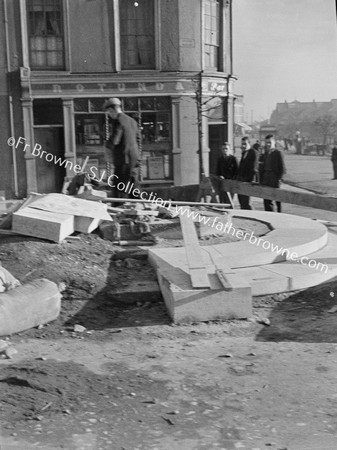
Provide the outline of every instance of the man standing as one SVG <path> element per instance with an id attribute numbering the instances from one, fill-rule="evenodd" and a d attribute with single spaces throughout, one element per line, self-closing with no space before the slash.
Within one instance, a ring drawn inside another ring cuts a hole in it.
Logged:
<path id="1" fill-rule="evenodd" d="M 260 184 L 271 187 L 278 188 L 280 187 L 280 182 L 282 178 L 286 171 L 285 169 L 284 158 L 282 152 L 275 147 L 275 140 L 273 135 L 267 135 L 265 139 L 265 144 L 266 146 L 261 169 L 261 177 Z M 264 199 L 264 207 L 265 211 L 274 211 L 273 200 Z M 281 212 L 281 202 L 276 201 L 277 212 Z"/>
<path id="2" fill-rule="evenodd" d="M 236 159 L 234 155 L 230 154 L 230 146 L 228 142 L 225 142 L 222 146 L 221 155 L 218 160 L 217 165 L 217 170 L 216 175 L 221 179 L 233 179 L 236 177 L 238 170 L 238 164 Z M 220 186 L 219 195 L 220 203 L 226 203 L 230 202 L 226 193 Z"/>
<path id="3" fill-rule="evenodd" d="M 139 175 L 140 157 L 139 150 L 140 134 L 137 122 L 132 118 L 122 112 L 121 103 L 120 99 L 116 98 L 110 98 L 103 104 L 103 109 L 112 120 L 113 128 L 112 134 L 107 143 L 107 153 L 106 151 L 107 160 L 112 162 L 114 166 L 114 174 L 116 177 L 115 184 L 121 182 L 127 185 L 128 181 L 134 184 L 133 189 L 138 187 L 139 183 Z M 116 191 L 117 196 L 124 197 L 121 193 Z"/>
<path id="4" fill-rule="evenodd" d="M 242 154 L 239 166 L 237 178 L 238 181 L 248 182 L 252 182 L 256 177 L 258 173 L 258 165 L 259 163 L 258 152 L 254 149 L 250 147 L 249 138 L 247 137 L 242 137 L 241 144 Z M 251 210 L 252 208 L 250 205 L 250 197 L 242 194 L 238 194 L 238 197 L 241 209 L 246 209 Z"/>
<path id="5" fill-rule="evenodd" d="M 337 148 L 336 143 L 332 149 L 331 159 L 333 166 L 334 178 L 332 179 L 337 179 Z"/>

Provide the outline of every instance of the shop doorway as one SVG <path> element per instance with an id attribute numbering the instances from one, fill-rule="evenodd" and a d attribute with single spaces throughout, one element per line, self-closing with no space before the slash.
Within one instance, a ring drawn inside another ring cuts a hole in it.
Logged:
<path id="1" fill-rule="evenodd" d="M 217 164 L 218 159 L 221 154 L 221 148 L 224 141 L 225 143 L 225 126 L 222 124 L 215 125 L 209 125 L 209 147 L 210 151 L 209 156 L 209 170 L 210 174 L 216 174 Z"/>
<path id="2" fill-rule="evenodd" d="M 64 138 L 63 127 L 54 126 L 52 127 L 38 127 L 34 128 L 35 143 L 41 145 L 40 155 L 35 157 L 38 193 L 60 193 L 62 189 L 65 175 L 66 175 L 65 162 L 62 166 L 64 159 Z M 46 155 L 50 154 L 54 155 L 53 161 L 50 161 L 51 157 L 49 155 L 47 162 Z M 60 158 L 58 165 L 54 161 Z M 43 149 L 46 153 L 41 156 Z"/>

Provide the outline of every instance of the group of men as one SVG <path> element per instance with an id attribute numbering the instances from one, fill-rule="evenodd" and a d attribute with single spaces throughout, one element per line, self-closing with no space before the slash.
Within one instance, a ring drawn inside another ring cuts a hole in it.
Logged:
<path id="1" fill-rule="evenodd" d="M 248 137 L 243 137 L 241 141 L 241 147 L 242 153 L 239 165 L 234 155 L 229 155 L 230 147 L 227 141 L 222 147 L 222 154 L 218 160 L 217 171 L 217 175 L 222 179 L 234 179 L 244 182 L 257 182 L 263 185 L 276 188 L 280 187 L 280 183 L 285 172 L 285 166 L 283 154 L 280 150 L 276 148 L 274 136 L 270 134 L 265 137 L 265 147 L 263 150 L 258 142 L 251 147 L 250 142 Z M 250 202 L 250 197 L 246 195 L 238 194 L 238 199 L 240 204 L 240 208 L 249 210 L 252 209 Z M 273 200 L 268 199 L 264 199 L 264 207 L 265 211 L 275 211 Z M 277 212 L 281 212 L 281 202 L 275 202 Z M 221 192 L 220 197 L 220 202 L 224 202 L 226 193 Z"/>

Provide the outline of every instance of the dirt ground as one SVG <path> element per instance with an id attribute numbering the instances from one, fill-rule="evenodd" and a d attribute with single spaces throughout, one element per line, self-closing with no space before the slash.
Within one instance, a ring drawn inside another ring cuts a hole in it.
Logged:
<path id="1" fill-rule="evenodd" d="M 146 251 L 118 247 L 94 234 L 56 244 L 25 237 L 2 237 L 0 241 L 1 264 L 23 283 L 41 277 L 65 284 L 61 313 L 58 319 L 46 325 L 10 336 L 7 342 L 18 351 L 11 359 L 0 359 L 0 449 L 135 450 L 188 450 L 231 449 L 325 450 L 337 448 L 337 393 L 336 389 L 337 357 L 336 314 L 328 311 L 337 303 L 337 280 L 304 291 L 254 298 L 253 316 L 247 320 L 200 323 L 179 326 L 172 324 L 168 316 L 159 291 L 115 295 L 122 287 L 126 289 L 135 282 L 155 284 L 156 277 L 146 258 Z M 180 245 L 178 239 L 157 245 Z M 81 333 L 73 331 L 76 324 L 86 327 Z M 202 241 L 209 244 L 215 237 L 209 236 Z M 270 319 L 270 327 L 262 322 L 264 318 Z M 235 223 L 236 228 L 249 225 Z"/>

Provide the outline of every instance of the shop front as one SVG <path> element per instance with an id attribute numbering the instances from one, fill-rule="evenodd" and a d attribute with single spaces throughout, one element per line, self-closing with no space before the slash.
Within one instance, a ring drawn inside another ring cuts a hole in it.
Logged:
<path id="1" fill-rule="evenodd" d="M 64 75 L 54 76 L 39 74 L 31 74 L 27 68 L 21 70 L 22 101 L 24 129 L 26 141 L 41 145 L 46 152 L 55 156 L 54 160 L 42 161 L 42 154 L 36 155 L 25 153 L 28 192 L 59 192 L 65 177 L 71 178 L 75 175 L 74 165 L 82 166 L 87 159 L 86 171 L 92 170 L 98 179 L 104 178 L 105 171 L 109 170 L 105 158 L 105 141 L 110 137 L 110 120 L 103 110 L 103 105 L 108 97 L 117 97 L 121 99 L 123 111 L 138 122 L 141 133 L 140 154 L 141 158 L 141 182 L 144 187 L 150 187 L 164 185 L 185 185 L 198 183 L 200 174 L 198 151 L 199 151 L 199 129 L 197 123 L 197 114 L 195 72 L 184 78 L 172 75 L 144 78 L 140 81 L 124 81 L 116 75 L 112 83 L 111 78 Z M 213 141 L 228 139 L 228 94 L 226 82 L 206 79 L 202 82 L 206 99 L 213 95 L 219 98 L 219 107 L 202 116 L 202 150 L 204 163 L 207 175 L 214 162 L 216 151 L 213 147 Z M 210 146 L 209 135 L 212 141 Z"/>

